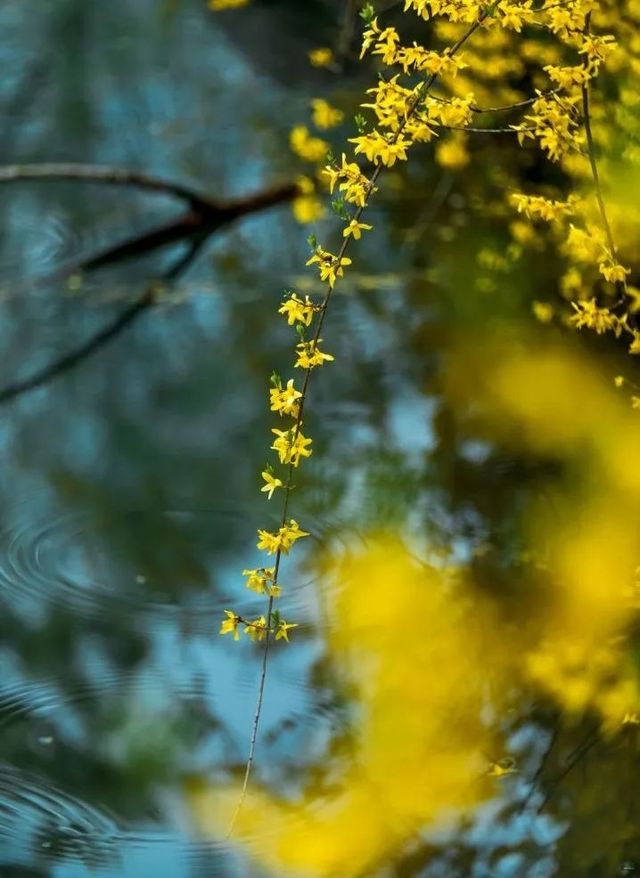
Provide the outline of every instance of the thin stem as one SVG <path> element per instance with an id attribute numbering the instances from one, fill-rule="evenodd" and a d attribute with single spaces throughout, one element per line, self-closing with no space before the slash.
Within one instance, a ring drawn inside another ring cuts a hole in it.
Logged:
<path id="1" fill-rule="evenodd" d="M 559 736 L 559 725 L 556 720 L 549 741 L 542 755 L 537 768 L 531 780 L 530 788 L 520 804 L 518 810 L 520 814 L 526 809 L 530 801 L 537 789 L 539 780 L 540 780 Z"/>
<path id="2" fill-rule="evenodd" d="M 556 93 L 558 89 L 554 89 L 515 103 L 493 107 L 480 107 L 476 105 L 470 104 L 468 109 L 477 114 L 484 114 L 501 112 L 505 112 L 531 105 L 538 100 L 542 98 L 548 97 Z M 453 100 L 434 95 L 430 95 L 431 99 L 440 103 L 451 104 Z"/>
<path id="3" fill-rule="evenodd" d="M 470 133 L 489 134 L 517 134 L 521 132 L 532 132 L 536 130 L 534 127 L 512 128 L 482 128 L 467 126 L 443 125 L 438 123 L 428 122 L 432 127 L 446 130 L 465 131 Z"/>
<path id="4" fill-rule="evenodd" d="M 252 727 L 249 750 L 241 792 L 227 831 L 227 838 L 231 835 L 237 818 L 245 801 L 252 769 L 254 763 L 258 730 L 263 705 L 270 640 L 270 634 L 274 597 L 270 594 L 267 611 L 265 643 L 257 698 Z M 432 73 L 416 90 L 409 105 L 404 119 L 395 133 L 390 143 L 395 144 L 419 105 L 438 78 L 438 73 Z M 304 377 L 298 411 L 292 434 L 291 446 L 295 443 L 301 427 L 303 414 L 312 368 L 306 368 Z M 449 57 L 455 55 L 480 26 L 489 13 L 484 8 L 476 20 L 449 50 Z M 320 307 L 317 324 L 312 341 L 313 348 L 317 345 L 333 290 L 330 282 Z M 378 164 L 370 179 L 367 193 L 363 205 L 358 207 L 352 218 L 357 223 L 368 205 L 368 201 L 383 170 L 383 165 Z M 285 486 L 281 527 L 286 525 L 294 468 L 294 464 L 290 462 Z M 345 236 L 334 260 L 339 268 L 351 242 L 351 236 Z M 273 586 L 277 585 L 282 553 L 279 547 L 275 552 Z"/>
<path id="5" fill-rule="evenodd" d="M 574 755 L 568 762 L 565 768 L 555 778 L 552 785 L 544 799 L 538 808 L 535 814 L 540 815 L 552 799 L 559 785 L 568 775 L 577 764 L 587 755 L 590 750 L 602 740 L 602 732 L 596 731 L 592 738 L 590 732 L 587 737 L 574 751 Z"/>
<path id="6" fill-rule="evenodd" d="M 590 97 L 588 81 L 584 81 L 581 88 L 582 96 L 583 122 L 587 146 L 587 152 L 602 226 L 605 233 L 608 248 L 612 259 L 617 261 L 617 249 L 606 209 L 596 156 L 595 148 L 591 124 Z M 615 282 L 616 290 L 620 296 L 626 298 L 627 292 L 626 280 Z M 588 34 L 590 29 L 591 11 L 585 17 L 584 33 Z M 583 67 L 587 68 L 588 62 L 586 58 Z"/>

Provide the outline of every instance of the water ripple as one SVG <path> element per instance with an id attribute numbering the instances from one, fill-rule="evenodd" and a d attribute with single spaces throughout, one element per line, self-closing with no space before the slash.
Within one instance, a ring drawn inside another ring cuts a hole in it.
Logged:
<path id="1" fill-rule="evenodd" d="M 50 784 L 45 780 L 9 765 L 0 765 L 0 841 L 3 861 L 21 862 L 37 855 L 38 859 L 51 864 L 75 860 L 94 867 L 116 862 L 120 864 L 141 848 L 150 853 L 153 848 L 170 848 L 174 857 L 185 863 L 201 860 L 214 865 L 213 874 L 229 874 L 215 868 L 216 860 L 230 848 L 222 843 L 194 840 L 176 830 L 124 828 L 106 809 L 92 805 Z"/>
<path id="2" fill-rule="evenodd" d="M 181 624 L 192 633 L 211 632 L 222 609 L 230 603 L 241 613 L 261 612 L 261 601 L 243 588 L 240 556 L 235 564 L 226 546 L 215 546 L 215 534 L 223 524 L 223 533 L 228 531 L 230 518 L 240 514 L 233 511 L 168 510 L 159 514 L 169 534 L 176 534 L 175 546 L 160 537 L 163 565 L 156 564 L 163 581 L 154 586 L 154 576 L 137 572 L 122 561 L 123 551 L 116 539 L 110 547 L 110 535 L 104 536 L 88 516 L 72 513 L 44 519 L 31 515 L 11 524 L 0 535 L 0 598 L 13 607 L 23 607 L 35 613 L 55 604 L 83 617 L 102 617 L 126 613 L 132 625 L 165 621 Z M 289 613 L 305 611 L 312 597 L 310 576 L 296 575 L 287 590 L 286 607 Z M 142 517 L 150 512 L 136 511 L 125 518 Z M 145 522 L 131 520 L 132 530 Z"/>

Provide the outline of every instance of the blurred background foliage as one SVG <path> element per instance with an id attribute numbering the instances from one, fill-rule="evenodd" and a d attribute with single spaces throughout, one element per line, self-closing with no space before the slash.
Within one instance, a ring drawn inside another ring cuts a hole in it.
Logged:
<path id="1" fill-rule="evenodd" d="M 254 530 L 269 523 L 258 488 L 269 432 L 267 377 L 289 361 L 289 337 L 276 312 L 283 288 L 308 289 L 306 233 L 286 204 L 238 221 L 208 239 L 190 264 L 127 329 L 55 381 L 2 405 L 1 505 L 0 868 L 3 876 L 277 875 L 284 864 L 306 872 L 406 876 L 614 876 L 640 873 L 638 765 L 636 586 L 639 427 L 626 390 L 637 380 L 623 341 L 567 330 L 562 241 L 518 217 L 507 198 L 512 188 L 567 194 L 570 174 L 502 134 L 468 137 L 463 150 L 417 147 L 411 162 L 388 172 L 369 214 L 373 226 L 333 304 L 324 332 L 337 361 L 315 384 L 309 414 L 316 451 L 292 498 L 313 543 L 285 572 L 283 610 L 302 623 L 291 646 L 272 655 L 256 772 L 238 846 L 224 839 L 223 821 L 243 771 L 259 670 L 259 648 L 217 640 L 221 610 L 254 608 L 238 573 L 256 560 Z M 241 197 L 315 172 L 289 149 L 291 128 L 311 124 L 310 100 L 321 96 L 345 112 L 344 124 L 322 135 L 339 156 L 374 70 L 357 62 L 356 4 L 325 0 L 254 0 L 248 7 L 214 13 L 201 0 L 115 0 L 109 5 L 68 0 L 22 0 L 0 8 L 2 163 L 89 162 L 148 171 L 219 199 Z M 184 241 L 92 272 L 77 270 L 92 254 L 178 215 L 176 200 L 162 194 L 76 182 L 18 181 L 4 188 L 0 211 L 0 299 L 5 385 L 30 375 L 111 322 L 183 255 Z M 477 100 L 491 106 L 516 100 L 537 85 L 532 70 L 498 43 L 478 53 Z M 628 174 L 614 203 L 621 217 L 633 208 L 638 179 Z M 386 809 L 372 802 L 363 762 L 385 794 Z M 334 50 L 330 66 L 313 66 L 308 53 L 325 46 Z M 371 534 L 400 534 L 406 547 L 380 548 Z M 600 101 L 604 129 L 624 105 Z M 326 815 L 342 796 L 347 802 L 336 826 Z M 354 583 L 350 592 L 336 592 L 335 577 Z M 358 628 L 365 606 L 378 613 Z M 330 228 L 329 214 L 313 230 Z"/>

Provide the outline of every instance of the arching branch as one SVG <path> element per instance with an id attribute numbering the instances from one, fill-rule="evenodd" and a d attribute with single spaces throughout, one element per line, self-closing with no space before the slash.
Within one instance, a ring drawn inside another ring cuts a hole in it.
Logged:
<path id="1" fill-rule="evenodd" d="M 43 163 L 39 164 L 13 164 L 0 167 L 0 184 L 5 183 L 35 181 L 48 181 L 55 182 L 64 181 L 83 182 L 125 186 L 170 195 L 197 204 L 204 200 L 200 194 L 186 186 L 132 169 L 123 169 L 109 166 L 73 163 Z"/>
<path id="2" fill-rule="evenodd" d="M 43 166 L 8 166 L 0 169 L 0 182 L 34 179 L 89 179 L 96 182 L 105 182 L 139 186 L 157 191 L 169 191 L 189 201 L 192 207 L 181 216 L 152 230 L 132 236 L 121 242 L 64 267 L 45 277 L 38 279 L 37 283 L 50 283 L 74 273 L 93 270 L 128 259 L 143 255 L 165 246 L 183 241 L 190 244 L 189 249 L 159 278 L 166 281 L 175 280 L 191 263 L 210 236 L 240 218 L 292 200 L 299 191 L 293 183 L 270 188 L 239 199 L 215 201 L 136 172 L 101 168 L 102 176 L 95 176 L 96 166 Z M 0 390 L 0 405 L 11 402 L 26 393 L 49 383 L 84 361 L 118 336 L 154 304 L 157 293 L 157 283 L 151 281 L 139 298 L 129 306 L 110 323 L 73 350 L 63 355 L 26 378 L 16 381 Z M 59 176 L 61 168 L 67 168 L 69 175 L 53 177 L 53 167 Z M 77 176 L 81 169 L 87 176 Z M 39 175 L 35 168 L 40 168 L 43 172 Z"/>

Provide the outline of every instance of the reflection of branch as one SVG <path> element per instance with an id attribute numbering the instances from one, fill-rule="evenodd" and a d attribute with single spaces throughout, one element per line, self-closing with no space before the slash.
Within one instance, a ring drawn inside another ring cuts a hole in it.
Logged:
<path id="1" fill-rule="evenodd" d="M 548 743 L 541 757 L 537 768 L 531 780 L 529 790 L 521 802 L 518 810 L 520 814 L 526 809 L 535 792 L 537 791 L 538 783 L 541 778 L 557 740 L 559 733 L 559 726 L 556 721 L 553 726 L 553 730 Z"/>
<path id="2" fill-rule="evenodd" d="M 91 270 L 150 252 L 164 246 L 182 241 L 191 243 L 189 249 L 162 275 L 161 280 L 175 280 L 191 263 L 207 239 L 214 233 L 237 219 L 293 199 L 297 193 L 296 185 L 289 184 L 262 191 L 241 199 L 214 202 L 184 194 L 192 203 L 192 209 L 181 217 L 151 231 L 130 238 L 97 254 L 91 256 L 44 279 L 49 282 L 75 272 Z M 156 301 L 157 283 L 151 282 L 140 297 L 110 323 L 79 346 L 26 378 L 0 389 L 0 405 L 10 402 L 25 393 L 46 384 L 75 367 L 116 337 Z M 148 188 L 154 188 L 153 178 L 144 178 L 149 184 Z M 11 179 L 28 179 L 17 176 Z M 4 169 L 0 168 L 0 180 Z M 53 179 L 43 175 L 41 179 Z M 123 172 L 125 177 L 132 172 Z M 90 168 L 94 166 L 72 166 Z"/>
<path id="3" fill-rule="evenodd" d="M 134 170 L 97 165 L 69 163 L 44 163 L 42 164 L 14 164 L 0 167 L 0 183 L 35 181 L 80 181 L 105 184 L 127 186 L 157 192 L 162 192 L 188 201 L 193 204 L 198 204 L 205 200 L 194 191 L 185 186 Z"/>
<path id="4" fill-rule="evenodd" d="M 155 302 L 158 288 L 156 283 L 150 282 L 142 295 L 108 325 L 100 330 L 79 346 L 28 377 L 0 390 L 0 405 L 7 403 L 24 393 L 42 386 L 67 372 L 99 350 L 130 325 Z M 181 256 L 163 275 L 162 279 L 167 281 L 176 279 L 188 266 L 193 261 L 206 238 L 203 236 L 192 243 L 186 254 Z"/>
<path id="5" fill-rule="evenodd" d="M 27 392 L 33 390 L 46 384 L 70 370 L 76 365 L 93 354 L 110 340 L 118 335 L 154 302 L 153 289 L 149 286 L 140 298 L 132 304 L 108 326 L 98 332 L 77 348 L 44 367 L 30 376 L 7 386 L 0 390 L 0 405 L 7 403 Z"/>
<path id="6" fill-rule="evenodd" d="M 202 196 L 187 194 L 185 189 L 183 196 L 191 201 L 191 209 L 179 217 L 147 232 L 133 235 L 118 243 L 70 264 L 64 265 L 48 275 L 29 281 L 28 286 L 43 285 L 61 280 L 72 274 L 94 270 L 126 259 L 138 257 L 165 246 L 185 240 L 192 240 L 204 234 L 208 236 L 237 219 L 292 200 L 298 191 L 294 184 L 286 184 L 264 190 L 242 198 L 226 200 L 212 200 Z M 149 188 L 162 184 L 152 178 L 145 178 Z M 121 182 L 134 172 L 125 171 Z M 0 167 L 0 184 L 3 172 L 8 169 Z M 181 187 L 174 187 L 175 195 Z M 44 165 L 40 167 L 49 168 L 54 166 Z M 40 179 L 53 179 L 49 176 Z"/>
<path id="7" fill-rule="evenodd" d="M 591 731 L 587 736 L 575 749 L 571 755 L 565 768 L 555 777 L 551 786 L 547 794 L 537 810 L 538 816 L 544 810 L 552 798 L 561 782 L 572 770 L 602 738 L 602 733 L 596 729 L 595 734 Z"/>
<path id="8" fill-rule="evenodd" d="M 165 246 L 184 240 L 191 240 L 203 235 L 207 237 L 224 226 L 245 215 L 254 213 L 293 199 L 298 191 L 294 184 L 285 185 L 269 189 L 241 199 L 213 202 L 200 201 L 189 211 L 180 217 L 150 231 L 129 238 L 122 242 L 84 260 L 70 272 L 93 270 L 122 260 L 140 256 Z"/>

